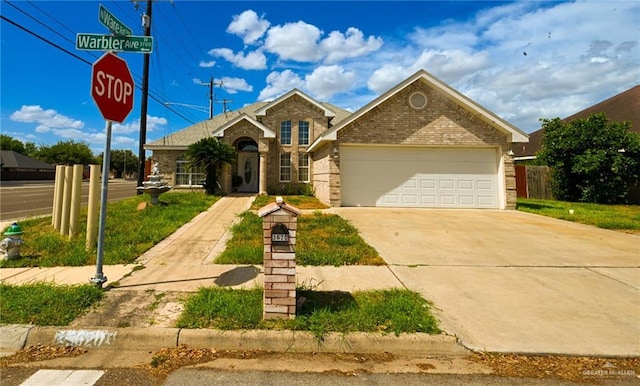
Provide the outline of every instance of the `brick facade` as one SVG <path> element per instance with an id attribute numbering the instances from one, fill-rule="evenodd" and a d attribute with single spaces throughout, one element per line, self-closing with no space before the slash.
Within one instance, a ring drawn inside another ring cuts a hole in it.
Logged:
<path id="1" fill-rule="evenodd" d="M 379 102 L 340 126 L 331 139 L 324 141 L 325 134 L 330 132 L 332 118 L 327 116 L 327 107 L 319 103 L 313 103 L 303 94 L 293 91 L 272 104 L 260 103 L 249 115 L 274 133 L 277 138 L 265 138 L 265 132 L 249 120 L 240 120 L 232 126 L 225 128 L 221 140 L 233 146 L 242 138 L 249 138 L 257 142 L 261 167 L 267 171 L 260 177 L 266 191 L 271 192 L 297 185 L 299 176 L 298 163 L 300 154 L 309 153 L 309 179 L 317 197 L 323 202 L 332 206 L 341 206 L 340 145 L 364 145 L 461 148 L 478 147 L 496 149 L 498 168 L 499 208 L 514 209 L 516 201 L 514 157 L 509 153 L 512 135 L 523 137 L 522 133 L 497 117 L 488 119 L 485 110 L 437 83 L 418 77 L 412 81 L 407 80 L 405 85 L 389 91 L 389 96 L 381 96 Z M 186 149 L 186 144 L 183 150 L 177 150 L 177 146 L 167 149 L 154 149 L 153 158 L 158 161 L 160 170 L 170 184 L 175 185 L 175 172 L 176 162 Z M 280 181 L 280 156 L 283 152 L 291 155 L 291 181 Z M 221 184 L 225 192 L 231 192 L 231 176 L 238 173 L 238 166 L 234 165 L 224 169 L 221 175 Z M 309 145 L 298 145 L 299 121 L 309 122 Z M 284 121 L 291 121 L 291 144 L 281 144 L 280 124 Z M 410 97 L 415 91 L 426 95 L 427 105 L 423 108 L 413 108 L 409 102 Z M 345 117 L 349 116 L 347 111 L 333 107 Z M 322 141 L 317 146 L 313 143 L 319 137 Z M 333 124 L 339 123 L 340 119 L 335 118 Z M 313 144 L 313 150 L 309 152 L 309 147 Z"/>

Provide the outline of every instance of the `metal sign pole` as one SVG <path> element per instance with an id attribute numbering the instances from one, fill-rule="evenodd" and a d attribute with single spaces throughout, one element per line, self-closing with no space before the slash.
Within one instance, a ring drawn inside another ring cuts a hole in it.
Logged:
<path id="1" fill-rule="evenodd" d="M 99 287 L 107 281 L 107 277 L 103 275 L 104 237 L 106 218 L 106 211 L 108 190 L 110 155 L 111 136 L 112 126 L 112 120 L 106 120 L 106 134 L 105 149 L 103 157 L 102 176 L 102 184 L 99 225 L 97 248 L 96 273 L 94 277 L 89 281 Z"/>

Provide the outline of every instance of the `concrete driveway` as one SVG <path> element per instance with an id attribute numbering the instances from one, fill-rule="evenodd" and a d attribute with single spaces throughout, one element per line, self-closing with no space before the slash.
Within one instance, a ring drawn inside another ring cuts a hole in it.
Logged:
<path id="1" fill-rule="evenodd" d="M 365 240 L 376 248 L 398 278 L 405 286 L 420 293 L 434 304 L 443 329 L 448 333 L 457 335 L 468 348 L 498 352 L 543 353 L 614 356 L 640 356 L 640 237 L 516 211 L 355 208 L 340 208 L 334 210 L 356 226 Z"/>

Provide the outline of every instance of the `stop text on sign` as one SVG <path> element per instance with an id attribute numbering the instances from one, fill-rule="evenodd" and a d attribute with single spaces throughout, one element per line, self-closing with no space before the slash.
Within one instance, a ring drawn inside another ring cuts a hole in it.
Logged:
<path id="1" fill-rule="evenodd" d="M 129 103 L 128 98 L 133 96 L 133 86 L 131 83 L 123 81 L 122 79 L 116 78 L 112 75 L 108 74 L 103 71 L 97 71 L 95 81 L 94 90 L 95 94 L 101 97 L 104 96 L 108 99 L 113 100 L 119 103 L 125 104 Z"/>

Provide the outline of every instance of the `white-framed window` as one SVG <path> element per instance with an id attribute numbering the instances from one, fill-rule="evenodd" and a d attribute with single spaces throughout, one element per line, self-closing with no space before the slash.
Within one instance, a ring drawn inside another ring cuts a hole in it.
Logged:
<path id="1" fill-rule="evenodd" d="M 187 167 L 189 161 L 181 159 L 176 160 L 176 180 L 175 185 L 190 186 L 201 186 L 205 176 L 204 167 L 197 167 L 189 169 Z"/>
<path id="2" fill-rule="evenodd" d="M 291 145 L 291 121 L 289 120 L 290 121 L 285 121 L 281 122 L 280 127 L 280 141 L 282 145 Z"/>
<path id="3" fill-rule="evenodd" d="M 291 180 L 291 153 L 281 153 L 280 156 L 280 181 L 283 182 L 290 182 Z"/>
<path id="4" fill-rule="evenodd" d="M 299 121 L 298 126 L 298 144 L 301 145 L 309 145 L 309 122 L 305 121 Z"/>
<path id="5" fill-rule="evenodd" d="M 300 153 L 298 159 L 298 182 L 309 182 L 309 154 L 307 153 Z"/>

